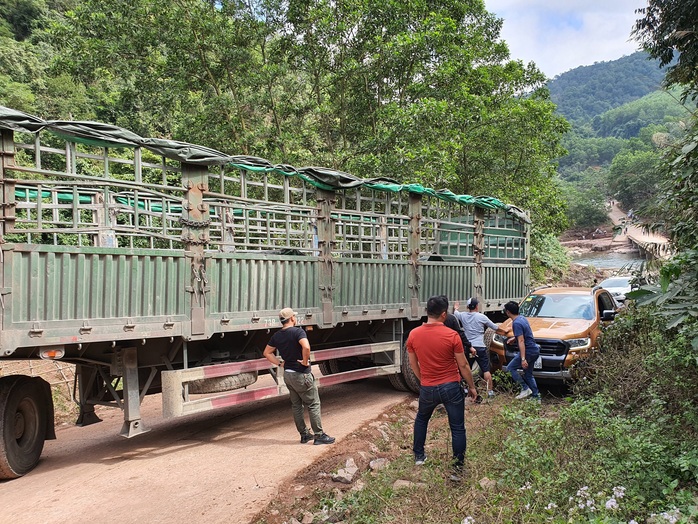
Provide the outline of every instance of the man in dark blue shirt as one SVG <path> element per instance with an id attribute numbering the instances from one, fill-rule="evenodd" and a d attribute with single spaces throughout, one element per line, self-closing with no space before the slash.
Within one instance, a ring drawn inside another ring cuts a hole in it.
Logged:
<path id="1" fill-rule="evenodd" d="M 511 361 L 506 368 L 517 383 L 522 386 L 522 392 L 515 398 L 520 399 L 524 399 L 530 396 L 534 399 L 540 401 L 540 396 L 536 381 L 533 375 L 533 367 L 540 354 L 540 348 L 535 341 L 530 325 L 527 319 L 519 314 L 519 306 L 515 301 L 510 301 L 504 305 L 504 311 L 508 318 L 512 319 L 512 328 L 514 336 L 506 342 L 518 346 L 519 352 Z M 519 373 L 519 368 L 523 368 L 523 378 Z"/>
<path id="2" fill-rule="evenodd" d="M 278 313 L 282 329 L 273 334 L 264 351 L 264 357 L 275 365 L 284 367 L 284 381 L 288 389 L 291 400 L 294 421 L 301 436 L 301 443 L 313 441 L 315 445 L 322 444 L 332 444 L 336 439 L 324 433 L 321 422 L 321 405 L 317 386 L 312 373 L 310 363 L 310 345 L 305 331 L 297 325 L 297 313 L 291 308 L 284 308 Z M 304 413 L 306 407 L 313 433 L 309 432 L 305 422 Z M 277 349 L 282 359 L 276 356 Z"/>

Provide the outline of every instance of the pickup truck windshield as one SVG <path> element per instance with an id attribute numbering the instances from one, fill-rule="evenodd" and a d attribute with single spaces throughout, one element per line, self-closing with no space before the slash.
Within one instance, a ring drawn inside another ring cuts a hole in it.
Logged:
<path id="1" fill-rule="evenodd" d="M 533 317 L 556 318 L 593 320 L 594 316 L 594 309 L 591 295 L 554 294 L 546 295 L 538 295 L 534 294 L 528 296 L 523 302 L 520 307 L 520 314 L 526 317 Z"/>

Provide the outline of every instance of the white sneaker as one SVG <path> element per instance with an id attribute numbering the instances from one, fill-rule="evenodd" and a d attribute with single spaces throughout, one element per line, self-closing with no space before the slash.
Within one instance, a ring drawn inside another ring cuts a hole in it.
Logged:
<path id="1" fill-rule="evenodd" d="M 427 460 L 427 458 L 425 455 L 424 457 L 420 457 L 415 459 L 415 466 L 420 466 L 424 465 Z"/>
<path id="2" fill-rule="evenodd" d="M 525 388 L 527 389 L 522 390 L 515 398 L 519 400 L 522 399 L 524 399 L 532 395 L 532 390 L 529 388 Z"/>

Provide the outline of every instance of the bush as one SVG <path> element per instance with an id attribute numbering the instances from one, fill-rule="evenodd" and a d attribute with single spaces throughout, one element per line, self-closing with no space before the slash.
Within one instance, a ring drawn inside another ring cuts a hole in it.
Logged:
<path id="1" fill-rule="evenodd" d="M 569 268 L 570 262 L 570 258 L 566 251 L 561 245 L 559 241 L 554 235 L 547 233 L 541 233 L 533 227 L 531 237 L 531 278 L 533 283 L 542 283 L 549 279 L 559 280 Z"/>
<path id="2" fill-rule="evenodd" d="M 690 340 L 676 330 L 665 330 L 665 319 L 657 314 L 654 308 L 646 307 L 637 308 L 631 301 L 626 311 L 616 317 L 616 321 L 605 329 L 600 340 L 601 351 L 587 361 L 584 377 L 576 386 L 577 393 L 590 396 L 601 391 L 613 401 L 618 413 L 646 417 L 653 414 L 655 406 L 660 405 L 663 413 L 673 418 L 677 431 L 685 436 L 687 431 L 692 435 L 698 434 L 698 408 L 695 404 L 695 393 L 698 389 L 698 362 Z"/>

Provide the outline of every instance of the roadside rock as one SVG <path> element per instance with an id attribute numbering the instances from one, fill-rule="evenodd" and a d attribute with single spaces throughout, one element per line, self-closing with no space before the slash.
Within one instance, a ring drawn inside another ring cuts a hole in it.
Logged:
<path id="1" fill-rule="evenodd" d="M 351 484 L 353 480 L 354 476 L 358 471 L 358 468 L 353 458 L 348 458 L 345 464 L 345 468 L 340 469 L 336 474 L 332 474 L 331 478 L 333 481 L 342 483 L 347 484 Z"/>
<path id="2" fill-rule="evenodd" d="M 388 465 L 388 460 L 385 458 L 379 458 L 372 460 L 369 464 L 369 468 L 373 471 L 377 471 L 382 469 Z"/>

